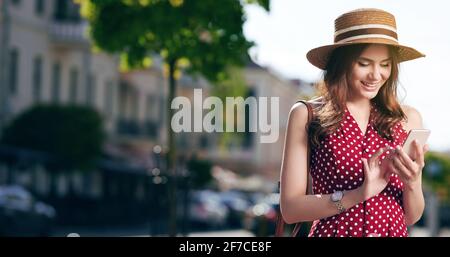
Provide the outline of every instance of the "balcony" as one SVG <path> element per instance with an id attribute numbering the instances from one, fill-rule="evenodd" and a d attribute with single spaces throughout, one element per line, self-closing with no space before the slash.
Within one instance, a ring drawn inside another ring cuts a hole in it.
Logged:
<path id="1" fill-rule="evenodd" d="M 117 133 L 120 135 L 124 136 L 139 137 L 156 138 L 158 135 L 158 123 L 151 121 L 142 122 L 138 122 L 130 120 L 120 119 L 122 120 L 118 120 L 117 125 Z"/>
<path id="2" fill-rule="evenodd" d="M 90 45 L 90 41 L 88 37 L 87 32 L 88 23 L 84 21 L 77 22 L 71 21 L 53 21 L 50 25 L 49 31 L 49 35 L 54 44 L 61 45 L 67 45 L 87 47 Z"/>

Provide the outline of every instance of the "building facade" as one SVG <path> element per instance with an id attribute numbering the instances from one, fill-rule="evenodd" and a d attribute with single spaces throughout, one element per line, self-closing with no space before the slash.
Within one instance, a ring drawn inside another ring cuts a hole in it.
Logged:
<path id="1" fill-rule="evenodd" d="M 6 124 L 13 117 L 33 105 L 39 103 L 55 103 L 88 105 L 93 107 L 101 113 L 105 119 L 107 132 L 114 132 L 117 121 L 118 107 L 117 99 L 120 78 L 117 69 L 117 61 L 115 57 L 99 53 L 92 53 L 91 48 L 92 46 L 86 35 L 87 23 L 82 20 L 78 13 L 78 6 L 71 1 L 10 1 L 3 1 L 3 8 L 9 8 L 2 13 L 2 21 L 7 17 L 7 23 L 2 22 L 2 27 L 7 33 L 6 40 L 2 40 L 3 64 L 4 63 L 1 89 L 2 109 L 2 124 Z"/>
<path id="2" fill-rule="evenodd" d="M 126 161 L 128 165 L 120 165 L 116 163 L 104 163 L 103 168 L 87 173 L 81 171 L 57 174 L 55 180 L 58 194 L 63 197 L 72 192 L 92 198 L 99 199 L 123 195 L 143 201 L 149 197 L 149 186 L 153 183 L 164 183 L 164 179 L 154 179 L 159 176 L 150 172 L 155 165 L 153 154 L 155 147 L 167 145 L 167 110 L 168 80 L 163 71 L 161 60 L 156 57 L 151 69 L 120 73 L 117 56 L 93 52 L 91 42 L 87 36 L 87 23 L 79 16 L 79 7 L 70 0 L 2 0 L 0 13 L 0 128 L 4 127 L 16 116 L 31 106 L 41 103 L 73 104 L 93 107 L 102 115 L 108 138 L 104 151 Z M 302 90 L 297 83 L 284 79 L 263 67 L 250 63 L 243 71 L 248 88 L 248 97 L 277 97 L 279 101 L 279 113 L 267 119 L 272 120 L 278 119 L 278 138 L 274 143 L 264 144 L 260 142 L 263 131 L 245 132 L 241 143 L 218 147 L 221 133 L 193 132 L 176 134 L 178 155 L 189 157 L 194 153 L 236 173 L 247 176 L 256 174 L 273 182 L 278 179 L 289 111 L 291 107 L 301 96 Z M 0 185 L 10 181 L 32 187 L 38 194 L 45 195 L 50 192 L 50 174 L 39 165 L 26 169 L 16 168 L 12 179 L 7 175 L 10 168 L 0 164 Z M 183 75 L 178 81 L 177 95 L 187 97 L 193 103 L 195 89 L 202 89 L 204 98 L 212 94 L 212 85 L 204 79 Z M 245 117 L 248 124 L 257 120 L 249 120 L 250 113 L 237 114 Z"/>

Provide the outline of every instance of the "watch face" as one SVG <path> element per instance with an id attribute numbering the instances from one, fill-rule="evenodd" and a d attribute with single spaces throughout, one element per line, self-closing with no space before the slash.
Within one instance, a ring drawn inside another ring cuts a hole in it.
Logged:
<path id="1" fill-rule="evenodd" d="M 343 192 L 341 191 L 338 191 L 334 192 L 331 196 L 332 201 L 335 202 L 339 201 L 341 200 L 343 196 Z"/>

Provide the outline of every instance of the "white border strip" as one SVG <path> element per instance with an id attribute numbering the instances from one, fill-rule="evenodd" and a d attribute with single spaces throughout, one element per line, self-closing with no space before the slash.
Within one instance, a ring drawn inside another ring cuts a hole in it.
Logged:
<path id="1" fill-rule="evenodd" d="M 398 43 L 398 40 L 393 37 L 387 36 L 388 35 L 378 34 L 368 34 L 364 35 L 360 35 L 347 38 L 344 39 L 337 42 L 335 43 L 343 43 L 354 40 L 365 38 L 381 38 L 388 39 L 394 41 Z"/>
<path id="2" fill-rule="evenodd" d="M 396 28 L 393 27 L 388 25 L 380 24 L 368 24 L 366 25 L 360 25 L 354 26 L 337 31 L 336 31 L 334 35 L 335 37 L 341 34 L 346 32 L 360 29 L 377 28 L 386 29 L 394 32 L 397 33 L 397 32 Z"/>

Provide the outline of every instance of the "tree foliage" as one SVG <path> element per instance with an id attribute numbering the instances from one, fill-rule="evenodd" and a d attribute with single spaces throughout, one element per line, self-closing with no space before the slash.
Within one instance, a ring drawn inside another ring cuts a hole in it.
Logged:
<path id="1" fill-rule="evenodd" d="M 433 152 L 428 152 L 426 155 L 425 162 L 426 164 L 423 170 L 424 183 L 437 193 L 441 200 L 446 201 L 450 201 L 450 157 L 439 153 Z"/>
<path id="2" fill-rule="evenodd" d="M 269 10 L 269 0 L 161 0 L 77 0 L 82 6 L 81 11 L 83 16 L 90 22 L 90 34 L 96 47 L 109 53 L 120 53 L 122 68 L 147 67 L 151 62 L 150 57 L 156 55 L 161 56 L 168 67 L 168 87 L 167 106 L 171 106 L 176 90 L 176 72 L 181 68 L 191 74 L 200 74 L 213 83 L 227 79 L 227 68 L 243 66 L 248 62 L 248 50 L 254 44 L 245 38 L 243 31 L 243 26 L 246 18 L 243 5 L 255 3 Z M 168 139 L 167 170 L 175 176 L 176 153 L 175 135 L 170 128 L 170 122 L 173 116 L 173 109 L 167 108 L 167 119 Z M 170 205 L 170 236 L 176 236 L 176 188 L 175 183 L 170 183 L 169 197 Z"/>
<path id="3" fill-rule="evenodd" d="M 223 118 L 223 124 L 224 132 L 228 122 L 229 123 L 234 124 L 235 128 L 233 132 L 225 132 L 220 134 L 219 141 L 219 148 L 225 150 L 232 144 L 240 145 L 244 137 L 244 134 L 240 132 L 237 132 L 237 123 L 242 122 L 241 118 L 246 113 L 238 113 L 236 109 L 234 111 L 234 119 L 230 119 L 226 114 L 227 107 L 226 102 L 226 98 L 229 97 L 237 98 L 238 97 L 246 98 L 249 90 L 245 79 L 244 75 L 240 69 L 234 68 L 230 68 L 226 71 L 229 76 L 224 80 L 218 82 L 212 90 L 211 95 L 218 97 L 224 103 L 222 116 Z"/>
<path id="4" fill-rule="evenodd" d="M 212 167 L 212 163 L 210 161 L 206 160 L 199 159 L 195 157 L 194 157 L 188 161 L 187 166 L 187 167 L 190 172 L 192 187 L 192 188 L 199 189 L 204 188 L 211 183 L 213 178 L 211 172 Z"/>
<path id="5" fill-rule="evenodd" d="M 122 62 L 130 67 L 144 67 L 150 64 L 149 57 L 154 54 L 162 56 L 166 62 L 176 62 L 181 59 L 185 60 L 186 70 L 191 73 L 200 73 L 211 81 L 217 81 L 226 77 L 225 68 L 229 66 L 240 66 L 246 64 L 247 51 L 254 44 L 245 38 L 242 29 L 245 19 L 243 8 L 243 2 L 238 0 L 228 0 L 222 1 L 210 0 L 77 0 L 82 6 L 82 15 L 90 22 L 90 35 L 98 48 L 113 53 L 121 53 Z M 269 0 L 248 0 L 247 3 L 258 3 L 268 10 Z"/>
<path id="6" fill-rule="evenodd" d="M 57 166 L 65 169 L 77 168 L 81 169 L 93 167 L 101 152 L 104 136 L 102 121 L 100 115 L 95 111 L 87 107 L 46 105 L 39 105 L 31 108 L 16 117 L 3 131 L 2 143 L 8 145 L 45 152 L 50 154 L 57 158 L 60 162 Z"/>

